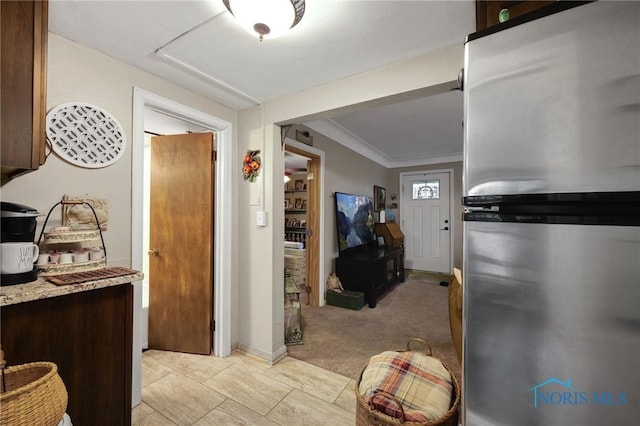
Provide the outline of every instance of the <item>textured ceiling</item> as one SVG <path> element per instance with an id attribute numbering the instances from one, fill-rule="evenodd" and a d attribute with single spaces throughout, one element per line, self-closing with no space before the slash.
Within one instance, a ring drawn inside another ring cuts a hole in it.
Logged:
<path id="1" fill-rule="evenodd" d="M 252 105 L 408 59 L 463 41 L 466 35 L 475 29 L 474 1 L 365 1 L 307 0 L 304 19 L 282 38 L 259 42 L 239 27 L 220 0 L 202 1 L 194 0 L 164 1 L 50 0 L 50 31 L 143 69 L 235 109 L 242 109 Z M 462 95 L 453 92 L 421 100 L 371 109 L 333 118 L 329 124 L 344 129 L 369 150 L 377 152 L 389 162 L 401 163 L 407 159 L 437 157 L 462 151 Z"/>

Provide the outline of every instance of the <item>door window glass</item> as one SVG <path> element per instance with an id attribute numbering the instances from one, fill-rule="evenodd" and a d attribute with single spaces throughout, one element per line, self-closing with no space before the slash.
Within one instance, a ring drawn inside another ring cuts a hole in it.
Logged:
<path id="1" fill-rule="evenodd" d="M 413 182 L 412 185 L 412 200 L 436 199 L 440 198 L 440 180 L 435 180 L 431 181 Z"/>

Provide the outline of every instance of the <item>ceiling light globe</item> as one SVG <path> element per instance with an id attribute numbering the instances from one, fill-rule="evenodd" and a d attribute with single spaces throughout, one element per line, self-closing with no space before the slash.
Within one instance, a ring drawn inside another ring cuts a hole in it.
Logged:
<path id="1" fill-rule="evenodd" d="M 260 38 L 271 39 L 280 36 L 299 22 L 303 15 L 305 7 L 304 0 L 222 0 L 227 8 L 234 16 L 245 30 L 251 34 Z"/>

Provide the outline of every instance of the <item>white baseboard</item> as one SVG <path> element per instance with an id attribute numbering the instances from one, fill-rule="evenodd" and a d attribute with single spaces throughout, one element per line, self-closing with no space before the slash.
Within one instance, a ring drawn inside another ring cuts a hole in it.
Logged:
<path id="1" fill-rule="evenodd" d="M 284 345 L 276 351 L 272 353 L 265 352 L 254 348 L 250 346 L 242 344 L 238 344 L 237 347 L 238 349 L 265 360 L 265 361 L 271 365 L 275 364 L 287 355 L 287 347 Z"/>

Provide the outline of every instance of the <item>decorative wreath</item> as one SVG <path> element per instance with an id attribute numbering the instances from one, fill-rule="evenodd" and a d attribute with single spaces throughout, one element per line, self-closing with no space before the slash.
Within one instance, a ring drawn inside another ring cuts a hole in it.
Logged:
<path id="1" fill-rule="evenodd" d="M 243 166 L 242 170 L 244 177 L 244 181 L 254 182 L 258 174 L 259 170 L 261 166 L 261 160 L 259 156 L 260 150 L 247 150 L 247 151 L 243 159 Z"/>

